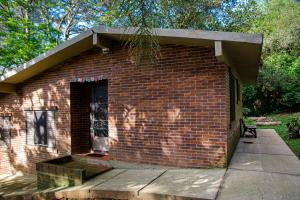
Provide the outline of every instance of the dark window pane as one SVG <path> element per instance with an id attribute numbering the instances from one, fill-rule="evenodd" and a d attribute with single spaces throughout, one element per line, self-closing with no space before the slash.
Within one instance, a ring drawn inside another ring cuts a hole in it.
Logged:
<path id="1" fill-rule="evenodd" d="M 10 145 L 10 117 L 0 117 L 0 147 L 9 147 Z"/>
<path id="2" fill-rule="evenodd" d="M 108 137 L 108 93 L 107 84 L 99 84 L 93 86 L 92 93 L 91 105 L 92 129 L 95 136 Z"/>
<path id="3" fill-rule="evenodd" d="M 41 111 L 38 110 L 34 111 L 26 111 L 25 115 L 26 123 L 26 141 L 28 145 L 42 145 L 47 146 L 53 148 L 56 146 L 55 135 L 56 128 L 55 125 L 55 115 L 54 111 Z"/>
<path id="4" fill-rule="evenodd" d="M 231 122 L 235 120 L 235 99 L 236 101 L 235 92 L 235 79 L 232 73 L 230 71 L 229 73 L 229 81 L 230 97 L 230 120 Z"/>
<path id="5" fill-rule="evenodd" d="M 34 144 L 45 145 L 47 145 L 47 112 L 43 111 L 34 111 L 34 125 L 35 131 L 34 140 Z"/>
<path id="6" fill-rule="evenodd" d="M 237 99 L 237 103 L 239 103 L 240 99 L 240 85 L 238 79 L 236 79 L 236 93 Z"/>

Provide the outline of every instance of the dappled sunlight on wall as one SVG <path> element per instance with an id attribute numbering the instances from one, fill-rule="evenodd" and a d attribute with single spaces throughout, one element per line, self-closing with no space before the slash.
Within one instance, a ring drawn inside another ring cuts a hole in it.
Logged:
<path id="1" fill-rule="evenodd" d="M 65 82 L 59 79 L 59 85 L 54 81 L 47 83 L 43 75 L 39 77 L 36 77 L 24 83 L 22 88 L 19 89 L 17 94 L 4 95 L 6 97 L 0 97 L 0 115 L 6 112 L 12 116 L 11 121 L 11 148 L 6 152 L 9 165 L 0 168 L 0 172 L 5 171 L 10 168 L 13 173 L 21 171 L 24 172 L 31 173 L 35 171 L 35 163 L 47 159 L 56 157 L 68 153 L 70 148 L 70 137 L 68 127 L 66 123 L 69 119 L 69 113 L 68 115 L 69 104 L 63 96 L 68 89 L 64 86 Z M 58 127 L 56 134 L 56 148 L 51 148 L 26 145 L 26 134 L 25 111 L 28 110 L 36 110 L 34 109 L 43 110 L 43 109 L 48 110 L 57 109 L 55 116 L 56 125 Z M 3 154 L 0 153 L 1 157 L 4 158 Z M 47 77 L 47 79 L 51 79 L 51 77 Z M 34 81 L 34 85 L 30 83 Z M 59 89 L 57 85 L 61 86 Z M 64 92 L 60 91 L 64 89 Z"/>
<path id="2" fill-rule="evenodd" d="M 155 100 L 150 103 L 146 99 L 146 102 L 140 101 L 140 104 L 135 106 L 124 106 L 122 117 L 115 121 L 123 121 L 122 125 L 124 131 L 118 131 L 119 144 L 118 142 L 111 143 L 111 148 L 119 152 L 118 149 L 123 153 L 124 159 L 118 157 L 118 159 L 126 161 L 134 161 L 139 158 L 141 162 L 150 164 L 153 163 L 150 159 L 154 157 L 155 160 L 159 160 L 159 164 L 166 165 L 173 165 L 185 166 L 188 164 L 196 166 L 200 163 L 208 165 L 212 164 L 214 166 L 223 166 L 227 159 L 224 157 L 225 147 L 223 146 L 225 139 L 221 140 L 220 144 L 215 145 L 215 142 L 205 138 L 200 135 L 195 137 L 194 133 L 195 129 L 191 123 L 188 127 L 184 124 L 190 119 L 186 119 L 182 116 L 187 116 L 189 113 L 181 112 L 180 108 L 172 106 L 169 109 L 168 106 L 155 106 Z M 201 151 L 201 154 L 195 152 L 195 150 Z M 159 109 L 159 114 L 154 110 Z M 220 134 L 215 137 L 220 138 Z M 214 137 L 216 135 L 212 134 L 210 135 Z M 162 100 L 156 100 L 159 102 Z"/>
<path id="3" fill-rule="evenodd" d="M 113 144 L 119 140 L 118 136 L 117 119 L 118 118 L 112 117 L 114 116 L 109 116 L 108 123 L 109 127 L 109 131 L 110 145 L 115 145 Z"/>
<path id="4" fill-rule="evenodd" d="M 37 108 L 45 106 L 45 100 L 44 95 L 43 88 L 39 88 L 29 93 L 30 92 L 25 93 L 23 98 L 23 102 L 22 105 L 23 109 L 33 108 Z"/>
<path id="5" fill-rule="evenodd" d="M 111 144 L 110 158 L 114 159 L 128 161 L 139 161 L 144 163 L 153 164 L 184 166 L 224 166 L 226 162 L 226 115 L 224 73 L 226 69 L 224 66 L 216 64 L 217 61 L 213 60 L 209 62 L 202 57 L 199 49 L 192 51 L 179 49 L 177 49 L 180 59 L 170 60 L 164 58 L 166 51 L 161 54 L 161 61 L 156 66 L 141 68 L 135 71 L 125 63 L 119 64 L 118 68 L 122 69 L 122 73 L 130 72 L 130 76 L 122 76 L 122 79 L 115 78 L 109 90 L 113 94 L 110 98 L 111 106 L 110 117 L 114 117 L 117 126 L 119 142 Z M 204 50 L 205 58 L 209 58 L 211 55 L 209 51 Z"/>
<path id="6" fill-rule="evenodd" d="M 173 123 L 177 120 L 180 120 L 181 116 L 180 113 L 180 109 L 178 108 L 173 107 L 173 108 L 167 110 L 168 117 L 168 121 L 172 123 Z"/>
<path id="7" fill-rule="evenodd" d="M 168 45 L 162 47 L 158 63 L 154 66 L 138 67 L 131 64 L 128 58 L 128 53 L 126 49 L 115 49 L 110 53 L 105 55 L 93 50 L 88 51 L 25 82 L 20 85 L 18 94 L 0 97 L 0 112 L 12 113 L 14 123 L 12 132 L 13 138 L 11 164 L 17 169 L 33 167 L 35 162 L 70 153 L 72 148 L 82 141 L 88 145 L 89 124 L 84 120 L 85 124 L 81 124 L 85 130 L 79 133 L 77 137 L 72 137 L 71 123 L 79 123 L 83 117 L 77 110 L 88 100 L 83 91 L 79 91 L 77 95 L 82 97 L 82 102 L 76 102 L 72 105 L 70 88 L 75 78 L 86 78 L 99 76 L 108 81 L 109 125 L 110 158 L 116 160 L 185 167 L 200 167 L 225 166 L 227 133 L 225 86 L 224 73 L 226 69 L 224 65 L 217 62 L 211 49 L 199 47 L 189 47 Z M 55 118 L 57 129 L 56 137 L 57 145 L 55 149 L 31 148 L 26 145 L 26 135 L 24 109 L 29 108 L 34 109 L 40 107 L 47 109 L 56 109 Z M 89 104 L 81 111 L 87 116 Z M 71 112 L 75 113 L 75 118 L 71 118 Z"/>
<path id="8" fill-rule="evenodd" d="M 124 123 L 123 121 L 123 126 L 126 131 L 130 131 L 133 128 L 135 128 L 136 122 L 136 108 L 130 105 L 125 105 L 123 115 L 124 121 L 123 119 Z"/>

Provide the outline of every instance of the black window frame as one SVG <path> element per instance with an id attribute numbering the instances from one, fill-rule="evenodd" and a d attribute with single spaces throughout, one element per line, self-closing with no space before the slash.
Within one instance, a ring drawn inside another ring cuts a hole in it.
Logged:
<path id="1" fill-rule="evenodd" d="M 232 122 L 236 120 L 236 88 L 235 83 L 236 85 L 236 79 L 232 73 L 230 69 L 229 71 L 229 87 L 230 103 L 230 122 Z"/>

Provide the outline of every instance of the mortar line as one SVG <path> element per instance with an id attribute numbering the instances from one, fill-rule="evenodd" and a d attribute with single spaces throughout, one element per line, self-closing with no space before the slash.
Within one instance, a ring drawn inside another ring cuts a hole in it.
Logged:
<path id="1" fill-rule="evenodd" d="M 140 195 L 140 191 L 142 190 L 151 184 L 156 180 L 159 178 L 169 170 L 166 170 L 163 172 L 155 178 L 153 179 L 147 184 L 143 187 L 137 191 L 137 195 L 139 196 Z"/>

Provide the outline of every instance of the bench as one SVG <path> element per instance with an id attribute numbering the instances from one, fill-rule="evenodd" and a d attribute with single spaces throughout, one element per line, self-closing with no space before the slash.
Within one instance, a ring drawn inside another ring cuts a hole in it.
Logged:
<path id="1" fill-rule="evenodd" d="M 254 126 L 246 125 L 243 120 L 244 119 L 240 119 L 241 133 L 240 131 L 241 135 L 239 136 L 244 137 L 245 137 L 246 134 L 245 133 L 247 132 L 254 136 L 256 139 L 257 137 L 257 135 L 256 126 Z"/>

